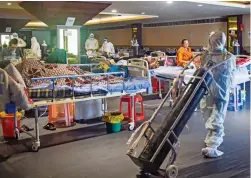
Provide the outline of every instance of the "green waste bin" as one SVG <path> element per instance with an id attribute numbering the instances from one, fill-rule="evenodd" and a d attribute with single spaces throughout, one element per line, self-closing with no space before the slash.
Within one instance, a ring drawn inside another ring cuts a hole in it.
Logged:
<path id="1" fill-rule="evenodd" d="M 107 123 L 106 124 L 107 133 L 116 133 L 121 131 L 122 122 L 124 118 L 123 114 L 119 112 L 109 112 L 105 113 L 102 117 L 102 120 Z"/>
<path id="2" fill-rule="evenodd" d="M 112 133 L 116 133 L 121 131 L 122 122 L 118 123 L 110 123 L 106 122 L 106 129 L 108 134 Z"/>

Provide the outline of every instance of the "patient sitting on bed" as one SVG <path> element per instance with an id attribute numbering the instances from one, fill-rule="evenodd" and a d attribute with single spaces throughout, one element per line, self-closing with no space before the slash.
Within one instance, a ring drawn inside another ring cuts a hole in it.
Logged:
<path id="1" fill-rule="evenodd" d="M 177 66 L 185 67 L 193 57 L 194 56 L 192 52 L 190 46 L 189 48 L 189 43 L 187 39 L 183 39 L 181 43 L 183 45 L 178 49 L 177 54 L 177 62 L 176 60 Z"/>

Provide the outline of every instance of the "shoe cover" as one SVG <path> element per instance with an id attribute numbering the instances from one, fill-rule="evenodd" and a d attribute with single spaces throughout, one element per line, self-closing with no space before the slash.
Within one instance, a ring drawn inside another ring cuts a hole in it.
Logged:
<path id="1" fill-rule="evenodd" d="M 207 158 L 216 158 L 222 156 L 224 153 L 214 148 L 206 147 L 207 148 L 203 148 L 202 151 L 202 155 L 203 155 Z"/>

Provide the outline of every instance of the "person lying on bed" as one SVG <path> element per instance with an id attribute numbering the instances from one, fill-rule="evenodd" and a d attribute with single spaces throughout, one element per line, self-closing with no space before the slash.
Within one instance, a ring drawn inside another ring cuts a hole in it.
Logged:
<path id="1" fill-rule="evenodd" d="M 177 54 L 177 62 L 176 60 L 177 66 L 185 67 L 193 57 L 194 56 L 190 47 L 189 46 L 189 41 L 187 39 L 183 39 L 181 43 L 182 46 L 178 49 Z"/>

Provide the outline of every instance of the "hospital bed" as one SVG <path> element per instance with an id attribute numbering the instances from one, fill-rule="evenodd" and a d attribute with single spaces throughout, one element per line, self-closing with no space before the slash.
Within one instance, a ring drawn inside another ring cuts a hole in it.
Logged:
<path id="1" fill-rule="evenodd" d="M 184 69 L 182 67 L 174 66 L 160 66 L 159 68 L 151 70 L 151 75 L 159 80 L 159 97 L 162 98 L 161 85 L 161 81 L 168 81 L 170 85 L 173 80 L 178 77 L 179 73 Z M 237 68 L 237 70 L 234 76 L 233 83 L 232 87 L 235 89 L 235 86 L 238 85 L 242 84 L 245 91 L 245 83 L 249 81 L 249 76 L 248 76 L 250 71 L 251 61 L 248 62 L 242 65 L 238 65 Z M 184 79 L 185 83 L 188 81 L 195 71 L 195 69 L 188 69 L 183 72 L 186 74 L 186 75 Z M 250 58 L 250 56 L 242 55 L 237 55 L 236 58 Z M 236 99 L 237 98 L 233 99 L 236 100 Z M 237 109 L 236 107 L 235 110 Z"/>
<path id="2" fill-rule="evenodd" d="M 177 78 L 180 73 L 183 69 L 182 67 L 176 66 L 161 66 L 158 68 L 149 70 L 152 77 L 156 77 L 158 79 L 159 87 L 158 85 L 159 91 L 159 97 L 162 98 L 162 96 L 161 85 L 162 81 L 168 82 L 169 88 L 171 88 L 172 83 L 175 78 Z M 251 64 L 251 61 L 248 62 L 242 65 L 237 65 L 237 70 L 234 76 L 233 83 L 232 87 L 235 93 L 237 92 L 235 86 L 238 85 L 243 85 L 243 90 L 246 90 L 245 83 L 249 81 L 249 76 Z M 138 66 L 143 66 L 148 68 L 148 65 L 147 61 L 141 58 L 133 58 L 135 59 L 130 59 L 128 62 Z M 184 77 L 184 82 L 187 83 L 195 71 L 197 69 L 190 69 L 192 68 L 184 70 L 184 72 L 185 76 Z M 236 58 L 250 58 L 250 56 L 244 55 L 237 55 Z M 173 102 L 171 96 L 168 101 L 170 102 L 170 106 L 171 106 Z M 166 61 L 168 58 L 175 58 L 176 60 L 176 56 L 167 56 L 167 57 Z M 236 103 L 237 99 L 236 95 L 234 95 L 234 103 Z M 200 56 L 201 53 L 196 53 L 196 58 Z M 234 111 L 238 110 L 237 109 L 236 105 L 234 105 Z M 157 52 L 152 52 L 155 53 Z"/>
<path id="3" fill-rule="evenodd" d="M 32 88 L 26 89 L 29 97 L 37 102 L 32 102 L 29 109 L 35 109 L 35 135 L 23 131 L 34 139 L 32 143 L 32 150 L 35 152 L 39 150 L 40 146 L 40 141 L 38 119 L 38 108 L 42 106 L 46 106 L 50 105 L 59 104 L 73 103 L 83 101 L 101 99 L 105 100 L 107 98 L 116 97 L 120 97 L 126 95 L 130 95 L 132 98 L 132 120 L 129 124 L 129 130 L 133 130 L 135 126 L 134 117 L 134 96 L 139 93 L 147 92 L 151 85 L 151 79 L 149 70 L 145 67 L 130 64 L 126 67 L 128 67 L 130 77 L 125 78 L 125 72 L 97 73 L 86 74 L 82 75 L 62 76 L 57 76 L 37 78 L 32 78 L 32 82 L 46 80 L 47 82 L 50 81 L 50 85 L 46 84 L 47 85 L 42 84 L 38 86 Z M 1 101 L 0 104 L 6 104 L 5 97 L 6 95 L 10 95 L 8 79 L 8 75 L 5 71 L 1 69 L 0 72 L 0 97 Z M 80 87 L 75 87 L 74 82 L 80 77 L 87 77 L 92 78 L 96 76 L 106 76 L 106 83 L 96 84 L 91 83 Z M 72 79 L 73 83 L 71 87 L 69 86 L 56 86 L 55 84 L 58 79 L 62 79 L 67 78 Z M 20 136 L 20 132 L 17 125 L 16 110 L 19 106 L 13 103 L 11 104 L 14 109 L 15 110 L 10 113 L 14 113 L 15 127 L 15 134 L 17 140 Z M 109 75 L 121 75 L 121 82 L 113 84 L 109 83 Z M 90 67 L 96 64 L 81 64 L 73 66 L 88 66 Z"/>
<path id="4" fill-rule="evenodd" d="M 151 73 L 149 69 L 149 66 L 147 61 L 141 58 L 132 58 L 127 60 L 127 65 L 130 66 L 136 66 L 141 67 L 145 69 L 146 69 L 148 70 L 143 70 L 141 71 L 141 75 L 144 76 L 146 75 L 149 76 L 149 80 L 150 86 L 148 89 L 148 93 L 151 94 L 152 94 L 153 89 L 152 91 Z"/>
<path id="5" fill-rule="evenodd" d="M 178 77 L 179 73 L 183 70 L 183 68 L 178 66 L 160 66 L 159 68 L 151 70 L 151 74 L 152 76 L 157 78 L 159 82 L 159 90 L 158 88 L 159 93 L 159 97 L 162 98 L 161 83 L 163 81 L 168 82 L 169 88 L 171 87 L 171 84 L 173 80 L 177 77 Z M 187 75 L 192 75 L 195 71 L 195 69 L 188 69 L 183 72 Z M 174 61 L 176 61 L 177 56 L 167 56 L 164 63 L 166 63 L 167 60 L 171 59 Z M 195 59 L 200 56 L 200 52 L 195 55 L 196 57 Z M 189 80 L 188 76 L 185 76 L 185 81 L 187 81 Z M 170 101 L 171 103 L 171 100 Z"/>
<path id="6" fill-rule="evenodd" d="M 151 69 L 150 71 L 149 67 L 148 63 L 145 59 L 141 58 L 133 58 L 128 60 L 128 65 L 132 65 L 141 66 L 145 68 L 148 68 L 149 69 L 148 71 L 150 76 L 152 77 L 156 77 L 158 79 L 159 87 L 158 85 L 159 89 L 159 97 L 162 98 L 161 85 L 161 81 L 167 81 L 169 85 L 169 89 L 171 87 L 171 83 L 176 76 L 175 77 L 171 76 L 173 77 L 164 77 L 157 75 L 158 74 L 154 71 L 163 71 L 161 70 L 165 71 L 167 67 L 163 66 L 160 66 L 160 67 L 156 69 Z M 170 103 L 171 106 L 172 101 L 171 96 L 169 99 Z M 151 86 L 151 94 L 153 90 L 153 89 Z M 170 56 L 173 57 L 177 57 L 175 56 Z M 172 69 L 173 69 L 173 67 L 169 68 Z"/>

